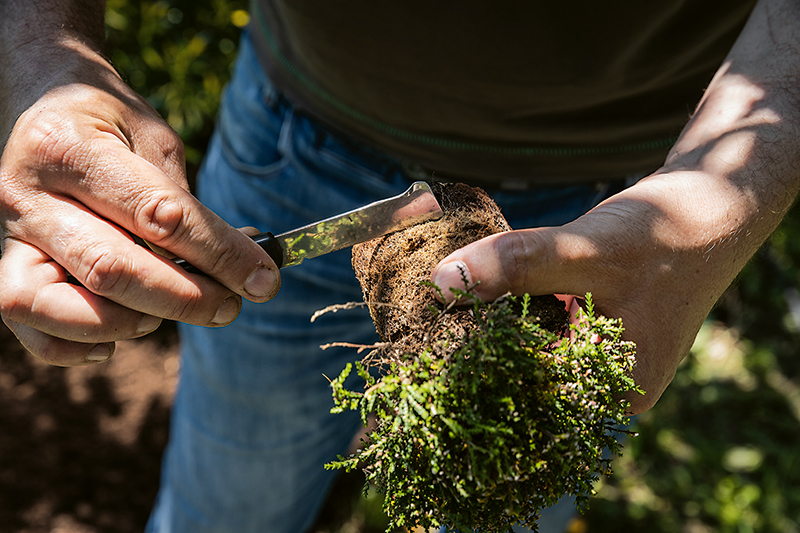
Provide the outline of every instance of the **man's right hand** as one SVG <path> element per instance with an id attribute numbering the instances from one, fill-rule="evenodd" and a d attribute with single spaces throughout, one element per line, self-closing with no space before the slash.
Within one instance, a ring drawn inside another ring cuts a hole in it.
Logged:
<path id="1" fill-rule="evenodd" d="M 0 312 L 5 323 L 32 354 L 53 365 L 72 366 L 105 360 L 113 354 L 114 341 L 138 337 L 156 329 L 163 318 L 205 326 L 223 326 L 234 320 L 240 310 L 242 297 L 259 303 L 274 297 L 280 285 L 280 274 L 273 261 L 261 248 L 202 205 L 188 192 L 181 140 L 145 101 L 125 85 L 110 65 L 88 45 L 65 37 L 58 39 L 38 39 L 13 49 L 18 69 L 4 80 L 2 91 L 4 147 L 0 161 L 0 231 L 3 239 L 0 260 Z M 208 276 L 187 274 L 170 261 L 133 242 L 132 233 L 202 269 Z M 24 66 L 23 56 L 41 71 Z M 82 284 L 69 283 L 68 274 Z"/>

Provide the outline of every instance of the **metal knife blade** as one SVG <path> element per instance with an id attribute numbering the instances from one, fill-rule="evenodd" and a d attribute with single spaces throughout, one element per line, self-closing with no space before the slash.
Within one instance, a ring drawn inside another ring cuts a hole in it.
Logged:
<path id="1" fill-rule="evenodd" d="M 329 253 L 431 220 L 441 218 L 443 212 L 427 183 L 419 181 L 412 184 L 408 190 L 399 195 L 375 202 L 348 212 L 322 220 L 276 236 L 269 232 L 262 233 L 252 237 L 270 256 L 279 268 L 298 265 L 305 260 Z M 200 271 L 182 259 L 176 259 L 175 263 L 192 273 L 199 273 Z"/>

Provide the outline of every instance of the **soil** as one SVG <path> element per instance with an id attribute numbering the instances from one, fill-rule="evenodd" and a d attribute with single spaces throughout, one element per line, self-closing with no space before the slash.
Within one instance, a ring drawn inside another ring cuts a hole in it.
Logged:
<path id="1" fill-rule="evenodd" d="M 557 373 L 547 364 L 530 376 L 490 371 L 489 357 L 506 358 L 510 365 L 498 364 L 494 368 L 508 369 L 533 353 L 531 346 L 523 344 L 521 332 L 511 332 L 511 322 L 493 316 L 491 306 L 471 305 L 445 305 L 436 298 L 436 290 L 447 291 L 450 287 L 433 288 L 427 283 L 436 264 L 452 252 L 475 241 L 511 229 L 496 204 L 483 190 L 462 184 L 433 183 L 432 189 L 445 215 L 438 220 L 425 223 L 353 247 L 353 267 L 382 343 L 364 358 L 368 369 L 399 379 L 370 398 L 376 404 L 378 438 L 370 441 L 366 456 L 360 456 L 366 468 L 384 487 L 395 505 L 408 505 L 423 516 L 450 523 L 468 522 L 475 527 L 487 526 L 479 521 L 520 517 L 507 495 L 519 489 L 526 495 L 537 489 L 527 473 L 533 472 L 533 462 L 518 461 L 513 470 L 504 472 L 496 457 L 511 449 L 529 449 L 529 429 L 542 436 L 559 427 L 545 417 L 553 414 L 541 398 L 560 396 Z M 564 337 L 570 315 L 555 294 L 531 298 L 528 310 L 543 328 Z M 555 474 L 538 466 L 559 457 L 545 435 L 535 473 Z M 483 346 L 496 341 L 498 332 L 504 333 L 502 354 L 479 348 L 463 355 L 458 350 L 466 346 Z M 509 297 L 505 309 L 521 316 L 523 304 Z M 392 519 L 418 524 L 416 516 L 396 511 Z M 484 479 L 472 493 L 463 477 L 468 469 L 470 479 Z M 484 505 L 471 507 L 464 498 L 454 497 L 458 491 L 468 498 L 479 498 Z M 501 395 L 511 404 L 515 423 L 509 423 L 508 405 L 494 400 Z M 443 421 L 438 415 L 442 404 L 455 407 Z M 451 374 L 441 369 L 451 364 L 462 369 Z M 544 385 L 547 392 L 539 396 L 530 393 Z M 490 426 L 506 428 L 496 432 L 483 429 Z M 524 418 L 534 425 L 514 425 Z M 468 286 L 461 297 L 471 301 Z M 437 442 L 434 452 L 426 442 Z M 430 492 L 431 483 L 442 488 Z M 403 439 L 403 447 L 395 444 L 397 438 Z M 398 448 L 411 449 L 410 456 Z M 492 435 L 502 433 L 502 440 Z M 489 329 L 494 335 L 483 335 Z"/>
<path id="2" fill-rule="evenodd" d="M 119 342 L 115 356 L 108 363 L 86 367 L 62 368 L 46 365 L 28 354 L 5 327 L 0 324 L 0 501 L 0 532 L 57 533 L 142 532 L 157 490 L 161 454 L 167 439 L 168 411 L 177 380 L 178 368 L 177 336 L 174 325 L 166 324 L 155 333 L 136 341 Z"/>
<path id="3" fill-rule="evenodd" d="M 0 533 L 142 533 L 158 488 L 161 456 L 167 441 L 170 404 L 177 384 L 179 365 L 177 332 L 174 323 L 166 323 L 154 333 L 138 340 L 118 342 L 114 357 L 106 363 L 85 367 L 63 368 L 46 365 L 28 353 L 0 321 Z M 354 472 L 340 477 L 312 532 L 317 533 L 337 532 L 342 524 L 348 524 L 350 533 L 367 533 L 378 530 L 362 525 L 353 530 L 358 518 L 353 512 L 363 485 L 363 475 Z"/>
<path id="4" fill-rule="evenodd" d="M 391 345 L 390 351 L 397 357 L 407 354 L 419 353 L 427 346 L 450 337 L 461 338 L 475 325 L 472 306 L 454 308 L 444 315 L 434 318 L 445 307 L 436 299 L 434 290 L 422 282 L 429 281 L 431 271 L 438 262 L 457 249 L 487 236 L 511 229 L 495 202 L 482 189 L 459 183 L 432 183 L 431 188 L 445 214 L 442 218 L 406 229 L 353 247 L 353 266 L 380 338 Z M 531 314 L 540 317 L 543 326 L 553 332 L 563 333 L 568 319 L 564 306 L 554 295 L 534 297 L 531 303 Z M 456 348 L 456 343 L 450 343 L 451 349 Z M 444 291 L 450 287 L 439 287 Z"/>

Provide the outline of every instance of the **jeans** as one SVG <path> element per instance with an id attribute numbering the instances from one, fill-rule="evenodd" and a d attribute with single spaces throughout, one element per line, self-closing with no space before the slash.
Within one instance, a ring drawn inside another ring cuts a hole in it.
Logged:
<path id="1" fill-rule="evenodd" d="M 356 413 L 331 415 L 332 400 L 326 376 L 336 377 L 347 363 L 359 357 L 353 349 L 320 349 L 320 345 L 333 342 L 371 343 L 377 341 L 373 324 L 366 310 L 330 313 L 311 323 L 312 313 L 332 304 L 359 301 L 363 298 L 350 264 L 350 250 L 343 250 L 283 270 L 280 294 L 266 304 L 244 303 L 238 320 L 223 329 L 180 325 L 182 357 L 179 386 L 172 410 L 170 436 L 163 462 L 161 488 L 146 531 L 152 532 L 300 533 L 310 528 L 336 474 L 322 466 L 346 451 L 360 423 Z M 333 132 L 295 109 L 270 83 L 261 68 L 245 34 L 232 79 L 226 90 L 215 131 L 198 180 L 198 197 L 233 226 L 253 226 L 276 234 L 404 191 L 412 181 L 407 164 Z M 561 224 L 576 218 L 614 191 L 612 184 L 589 184 L 580 186 L 513 191 L 489 190 L 514 228 Z"/>

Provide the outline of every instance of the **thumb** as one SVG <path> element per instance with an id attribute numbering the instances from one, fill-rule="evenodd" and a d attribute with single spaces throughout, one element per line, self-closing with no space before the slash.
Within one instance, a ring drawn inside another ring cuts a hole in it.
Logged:
<path id="1" fill-rule="evenodd" d="M 577 249 L 574 237 L 555 228 L 537 228 L 499 233 L 472 243 L 448 255 L 432 270 L 431 282 L 441 289 L 447 302 L 457 298 L 451 289 L 465 290 L 484 301 L 492 301 L 506 293 L 539 295 L 560 293 L 567 294 L 582 294 L 579 280 L 583 276 L 574 276 L 573 270 L 581 267 L 569 258 Z"/>

